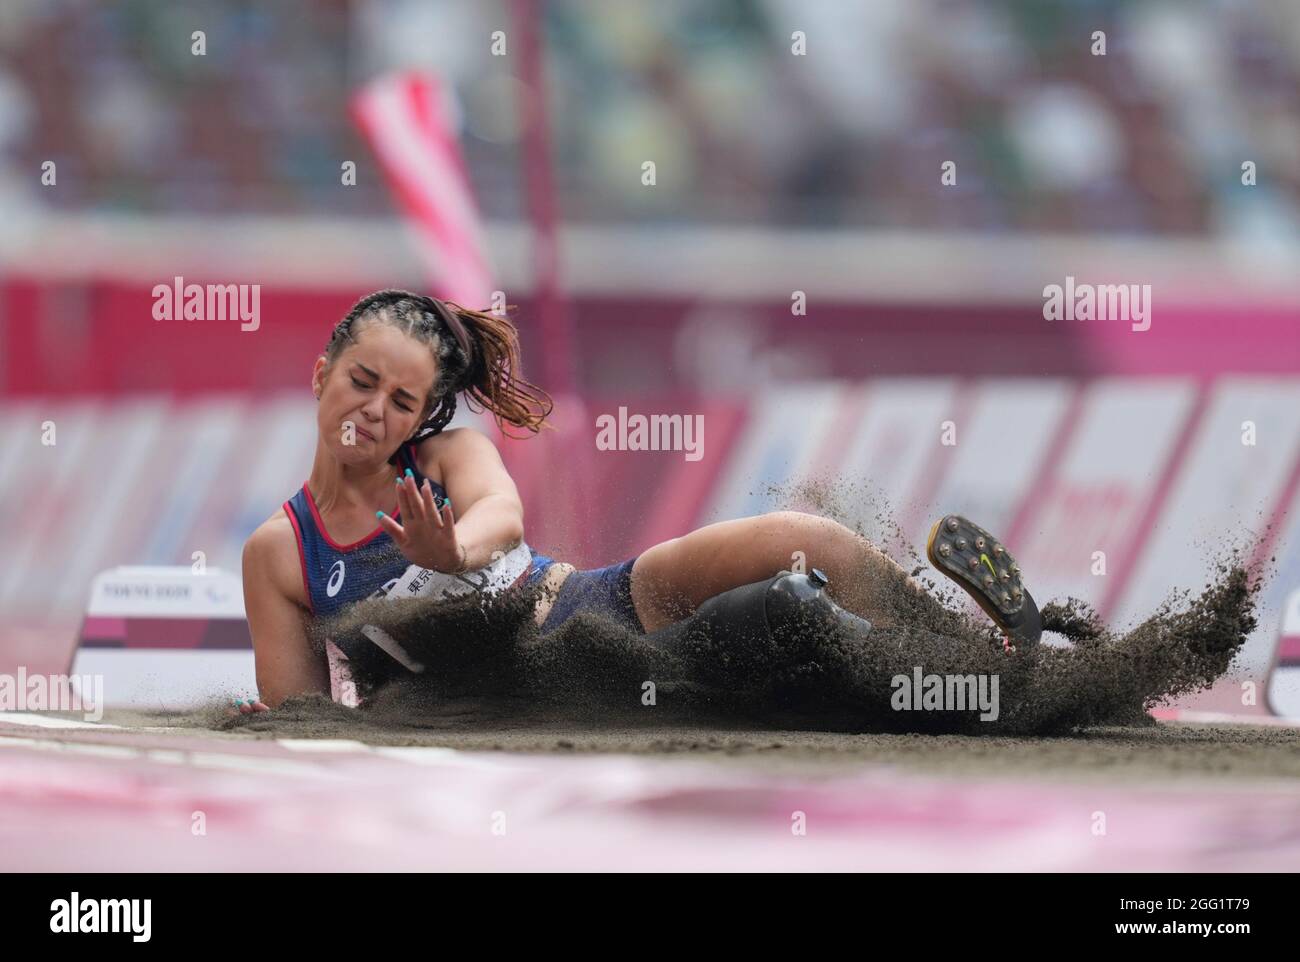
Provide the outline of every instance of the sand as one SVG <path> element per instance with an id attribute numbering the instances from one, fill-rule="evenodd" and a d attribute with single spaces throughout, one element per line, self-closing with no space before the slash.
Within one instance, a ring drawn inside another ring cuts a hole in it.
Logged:
<path id="1" fill-rule="evenodd" d="M 1198 597 L 1169 602 L 1131 632 L 1115 637 L 1086 607 L 1072 600 L 1043 606 L 1045 625 L 1070 643 L 1033 645 L 1008 656 L 984 626 L 959 617 L 930 598 L 918 606 L 918 589 L 900 578 L 895 590 L 910 622 L 855 635 L 817 624 L 783 638 L 692 635 L 670 652 L 594 614 L 581 613 L 550 634 L 540 636 L 531 618 L 536 589 L 524 589 L 486 600 L 471 596 L 449 601 L 363 602 L 321 632 L 344 638 L 364 624 L 378 624 L 428 668 L 421 676 L 408 673 L 377 648 L 363 645 L 354 664 L 365 699 L 360 715 L 404 723 L 416 717 L 441 718 L 451 706 L 499 717 L 584 722 L 647 707 L 647 700 L 688 724 L 707 718 L 711 724 L 750 723 L 797 730 L 956 733 L 978 735 L 1059 734 L 1097 726 L 1145 723 L 1147 708 L 1206 687 L 1225 674 L 1255 625 L 1254 606 L 1259 582 L 1231 558 Z M 919 670 L 926 674 L 997 676 L 998 717 L 977 711 L 898 711 L 893 680 Z"/>
<path id="2" fill-rule="evenodd" d="M 1226 547 L 1201 592 L 1179 591 L 1132 630 L 1117 634 L 1074 598 L 1043 604 L 1046 642 L 1007 655 L 989 621 L 956 608 L 954 587 L 931 573 L 896 532 L 882 539 L 904 563 L 883 578 L 878 565 L 870 573 L 883 610 L 875 631 L 853 634 L 833 626 L 810 625 L 779 637 L 715 637 L 694 630 L 670 651 L 592 613 L 580 613 L 551 634 L 541 635 L 531 619 L 538 588 L 513 590 L 491 598 L 377 600 L 361 602 L 333 621 L 317 624 L 314 640 L 356 638 L 362 624 L 382 627 L 428 669 L 414 676 L 372 644 L 358 645 L 353 665 L 365 700 L 361 709 L 345 709 L 319 697 L 288 701 L 268 715 L 211 718 L 214 729 L 336 737 L 429 738 L 466 747 L 521 747 L 525 750 L 670 750 L 714 737 L 734 740 L 739 752 L 759 752 L 773 731 L 798 744 L 815 744 L 810 733 L 960 735 L 991 743 L 1014 736 L 1061 736 L 1124 728 L 1126 739 L 1157 747 L 1176 737 L 1154 726 L 1147 709 L 1206 687 L 1225 675 L 1255 625 L 1255 604 L 1263 579 L 1242 564 L 1251 546 Z M 971 705 L 968 710 L 902 711 L 893 698 L 898 677 L 912 677 L 918 669 L 927 674 L 997 678 L 997 718 Z M 838 520 L 864 515 L 862 494 L 823 484 L 798 491 L 796 500 Z M 869 753 L 874 742 L 826 742 Z M 1288 735 L 1271 733 L 1256 737 L 1285 745 Z M 890 530 L 889 514 L 877 511 L 877 528 Z M 856 585 L 831 585 L 847 599 Z M 1181 749 L 1195 740 L 1179 734 Z"/>
<path id="3" fill-rule="evenodd" d="M 583 754 L 614 753 L 658 756 L 810 777 L 832 776 L 883 763 L 910 772 L 951 776 L 1142 784 L 1300 782 L 1300 728 L 1152 722 L 1140 727 L 1100 727 L 1069 735 L 1016 737 L 919 734 L 847 733 L 786 730 L 721 718 L 686 720 L 652 706 L 577 723 L 550 712 L 518 706 L 501 714 L 477 704 L 449 704 L 435 716 L 412 717 L 403 722 L 340 707 L 320 698 L 285 704 L 281 710 L 227 720 L 220 705 L 180 713 L 110 708 L 102 719 L 129 734 L 144 726 L 169 726 L 158 738 L 203 736 L 211 739 L 346 738 L 373 745 L 447 747 L 466 751 Z M 103 730 L 101 738 L 110 739 L 115 730 Z"/>

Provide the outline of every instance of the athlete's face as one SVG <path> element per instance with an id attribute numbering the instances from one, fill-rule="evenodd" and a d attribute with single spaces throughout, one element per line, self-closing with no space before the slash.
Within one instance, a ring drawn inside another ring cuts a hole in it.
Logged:
<path id="1" fill-rule="evenodd" d="M 431 390 L 435 384 L 436 364 L 431 349 L 388 324 L 368 324 L 327 371 L 324 357 L 318 358 L 313 373 L 313 390 L 319 396 L 318 426 L 321 436 L 340 460 L 352 463 L 381 463 L 387 460 L 427 417 Z"/>

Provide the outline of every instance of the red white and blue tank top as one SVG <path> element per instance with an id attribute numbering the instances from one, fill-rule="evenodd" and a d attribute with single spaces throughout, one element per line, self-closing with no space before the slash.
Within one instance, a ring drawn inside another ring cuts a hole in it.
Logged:
<path id="1" fill-rule="evenodd" d="M 327 532 L 308 486 L 305 482 L 301 489 L 283 505 L 294 529 L 298 544 L 304 583 L 312 613 L 316 618 L 327 618 L 337 614 L 347 605 L 384 592 L 386 586 L 400 578 L 411 565 L 387 532 L 380 526 L 361 540 L 345 545 L 335 542 Z M 555 560 L 530 548 L 531 562 L 516 583 L 532 584 L 542 577 Z M 400 469 L 411 469 L 417 485 L 423 485 L 425 477 L 418 467 L 415 445 L 408 443 L 399 448 L 395 462 Z M 445 489 L 437 482 L 429 479 L 436 504 L 440 507 L 447 497 Z"/>

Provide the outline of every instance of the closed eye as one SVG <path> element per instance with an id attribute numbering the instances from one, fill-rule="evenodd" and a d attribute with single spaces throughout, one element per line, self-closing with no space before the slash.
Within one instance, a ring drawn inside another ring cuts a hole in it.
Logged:
<path id="1" fill-rule="evenodd" d="M 351 378 L 353 384 L 360 389 L 367 390 L 373 389 L 372 387 L 360 381 L 356 377 Z M 413 409 L 399 402 L 395 401 L 396 406 L 403 411 L 409 413 L 413 411 Z"/>

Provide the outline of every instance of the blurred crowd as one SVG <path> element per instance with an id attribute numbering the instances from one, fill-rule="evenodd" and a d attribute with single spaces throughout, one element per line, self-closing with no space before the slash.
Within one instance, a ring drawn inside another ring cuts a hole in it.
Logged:
<path id="1" fill-rule="evenodd" d="M 1083 231 L 1144 234 L 1296 237 L 1300 222 L 1300 1 L 1268 0 L 551 0 L 540 5 L 551 146 L 562 216 L 568 221 L 937 229 Z M 490 219 L 518 219 L 525 211 L 518 105 L 523 94 L 519 5 L 501 0 L 3 0 L 0 4 L 0 209 L 14 205 L 88 211 L 381 215 L 393 209 L 377 175 L 342 189 L 339 164 L 353 158 L 374 169 L 346 110 L 349 93 L 373 76 L 395 69 L 437 70 L 452 84 L 465 152 L 482 208 Z M 57 189 L 42 188 L 38 174 L 47 159 L 57 163 Z M 507 56 L 489 52 L 494 30 L 505 30 Z M 1256 164 L 1256 186 L 1242 186 L 1244 162 Z M 655 162 L 655 187 L 642 184 L 642 163 Z M 206 54 L 191 53 L 194 30 L 205 32 Z M 940 185 L 943 164 L 952 161 L 956 184 Z"/>

